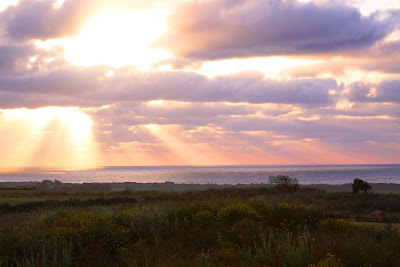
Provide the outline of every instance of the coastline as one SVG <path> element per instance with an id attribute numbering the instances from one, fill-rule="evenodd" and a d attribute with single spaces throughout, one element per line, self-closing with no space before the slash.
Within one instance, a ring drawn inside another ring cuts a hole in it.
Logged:
<path id="1" fill-rule="evenodd" d="M 230 188 L 238 188 L 271 187 L 274 185 L 268 184 L 222 184 L 177 184 L 172 182 L 158 183 L 138 183 L 134 182 L 108 183 L 63 183 L 56 181 L 45 180 L 41 182 L 36 182 L 32 181 L 26 182 L 0 182 L 0 190 L 34 190 L 69 191 L 122 191 L 126 190 L 135 191 L 186 191 L 191 190 L 195 191 L 200 190 Z M 346 184 L 339 184 L 335 185 L 329 184 L 300 184 L 300 188 L 312 188 L 329 192 L 352 192 L 352 187 L 350 183 Z M 400 184 L 388 183 L 370 183 L 372 187 L 372 192 L 377 193 L 389 193 L 400 194 Z"/>

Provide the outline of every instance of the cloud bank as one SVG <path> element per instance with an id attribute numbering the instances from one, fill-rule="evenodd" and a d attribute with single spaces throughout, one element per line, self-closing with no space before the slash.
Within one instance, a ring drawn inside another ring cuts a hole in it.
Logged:
<path id="1" fill-rule="evenodd" d="M 0 138 L 0 146 L 8 148 L 0 155 L 0 159 L 7 157 L 7 151 L 14 150 L 15 160 L 20 152 L 38 143 L 42 145 L 32 155 L 46 154 L 46 147 L 63 145 L 62 151 L 70 151 L 72 135 L 62 117 L 50 119 L 47 126 L 37 129 L 34 124 L 43 122 L 48 112 L 72 109 L 79 127 L 79 117 L 85 122 L 85 114 L 91 118 L 91 143 L 99 147 L 95 154 L 102 155 L 105 164 L 281 164 L 346 163 L 396 163 L 400 155 L 400 56 L 399 10 L 378 10 L 363 16 L 359 10 L 340 1 L 311 1 L 305 2 L 272 0 L 172 1 L 87 1 L 67 0 L 57 8 L 52 0 L 21 0 L 17 5 L 9 7 L 0 13 L 2 39 L 0 43 Z M 168 61 L 178 63 L 166 72 L 156 68 L 169 62 L 158 63 L 146 71 L 139 71 L 137 66 L 110 67 L 106 65 L 78 66 L 66 60 L 63 46 L 40 47 L 36 45 L 37 40 L 53 40 L 76 36 L 88 20 L 100 10 L 146 9 L 167 5 L 172 5 L 167 32 L 154 44 L 167 49 L 174 54 Z M 317 60 L 312 64 L 296 65 L 284 70 L 276 77 L 269 78 L 252 66 L 243 66 L 248 71 L 206 76 L 200 72 L 202 62 L 237 58 L 283 56 L 289 58 Z M 352 70 L 360 76 L 348 77 Z M 76 133 L 75 142 L 82 141 Z M 37 157 L 35 164 L 42 162 Z M 10 157 L 5 162 L 13 162 Z"/>
<path id="2" fill-rule="evenodd" d="M 169 25 L 169 31 L 158 41 L 158 45 L 167 47 L 176 55 L 200 60 L 239 57 L 279 55 L 303 55 L 340 52 L 359 49 L 370 46 L 382 39 L 399 25 L 394 12 L 382 14 L 378 12 L 365 17 L 355 8 L 342 4 L 326 2 L 321 3 L 273 0 L 269 1 L 257 0 L 244 1 L 240 0 L 210 1 L 205 1 L 190 1 L 182 3 L 170 16 Z"/>

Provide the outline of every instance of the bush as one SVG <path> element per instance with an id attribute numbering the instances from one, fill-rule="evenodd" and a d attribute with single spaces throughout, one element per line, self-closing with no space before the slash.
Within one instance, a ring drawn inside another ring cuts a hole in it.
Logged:
<path id="1" fill-rule="evenodd" d="M 274 206 L 272 212 L 267 220 L 267 223 L 272 226 L 278 227 L 282 224 L 297 226 L 298 225 L 307 225 L 311 227 L 316 226 L 317 222 L 321 220 L 323 216 L 322 210 L 316 207 L 312 206 L 307 206 L 302 204 L 288 203 L 281 203 Z"/>
<path id="2" fill-rule="evenodd" d="M 277 176 L 271 176 L 270 175 L 269 180 L 271 184 L 275 184 L 277 189 L 291 194 L 292 196 L 297 190 L 298 192 L 299 187 L 298 182 L 296 178 L 289 178 L 289 176 L 283 175 L 279 175 Z"/>
<path id="3" fill-rule="evenodd" d="M 250 219 L 256 221 L 260 220 L 261 218 L 260 216 L 253 208 L 246 204 L 240 203 L 235 203 L 225 207 L 221 208 L 218 213 L 217 216 L 218 221 L 223 225 L 233 226 L 235 223 L 240 221 L 244 219 Z"/>
<path id="4" fill-rule="evenodd" d="M 366 193 L 373 188 L 371 186 L 369 183 L 357 178 L 355 178 L 353 183 L 352 186 L 353 193 L 358 193 L 363 192 L 361 193 Z"/>
<path id="5" fill-rule="evenodd" d="M 205 211 L 200 211 L 196 213 L 193 217 L 193 220 L 194 224 L 203 228 L 207 227 L 211 227 L 215 222 L 215 218 L 214 214 L 207 210 L 203 210 Z"/>
<path id="6" fill-rule="evenodd" d="M 258 197 L 253 197 L 248 200 L 247 204 L 255 210 L 255 211 L 259 213 L 263 220 L 267 220 L 269 218 L 273 211 L 273 205 L 270 200 L 265 197 L 261 196 L 256 196 Z"/>
<path id="7" fill-rule="evenodd" d="M 321 233 L 334 234 L 350 234 L 355 232 L 356 231 L 361 229 L 361 225 L 358 223 L 349 220 L 343 219 L 339 219 L 330 218 L 323 220 L 318 223 L 318 229 L 319 229 Z"/>
<path id="8" fill-rule="evenodd" d="M 326 257 L 318 262 L 317 264 L 312 264 L 308 266 L 311 267 L 340 267 L 345 266 L 341 263 L 340 259 L 338 259 L 333 255 L 329 253 L 328 253 Z"/>

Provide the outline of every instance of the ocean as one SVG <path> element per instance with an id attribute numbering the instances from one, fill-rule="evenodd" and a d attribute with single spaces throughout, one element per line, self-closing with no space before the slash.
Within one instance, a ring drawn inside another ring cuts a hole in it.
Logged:
<path id="1" fill-rule="evenodd" d="M 131 167 L 132 166 L 119 167 L 77 168 L 23 168 L 10 171 L 0 170 L 0 182 L 20 182 L 50 180 L 58 180 L 64 183 L 101 183 L 124 182 L 151 183 L 160 183 L 169 182 L 191 184 L 260 184 L 269 182 L 269 176 L 282 175 L 287 175 L 292 178 L 297 178 L 300 184 L 340 184 L 351 183 L 355 178 L 359 178 L 371 183 L 395 183 L 400 184 L 400 165 L 299 165 L 285 166 L 218 166 L 206 167 L 184 166 Z"/>

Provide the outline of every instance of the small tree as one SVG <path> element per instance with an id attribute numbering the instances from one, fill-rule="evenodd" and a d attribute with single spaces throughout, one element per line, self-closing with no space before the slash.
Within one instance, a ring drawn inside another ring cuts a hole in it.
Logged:
<path id="1" fill-rule="evenodd" d="M 294 193 L 299 189 L 298 180 L 295 178 L 290 178 L 289 176 L 285 175 L 278 175 L 276 176 L 270 176 L 269 178 L 269 182 L 276 185 L 276 188 L 289 193 L 293 196 Z"/>
<path id="2" fill-rule="evenodd" d="M 366 193 L 373 188 L 371 186 L 369 183 L 357 178 L 355 178 L 353 183 L 352 186 L 353 193 L 358 193 L 363 192 L 361 193 Z"/>

